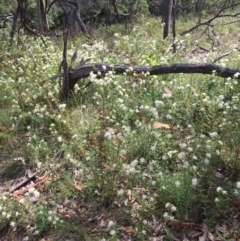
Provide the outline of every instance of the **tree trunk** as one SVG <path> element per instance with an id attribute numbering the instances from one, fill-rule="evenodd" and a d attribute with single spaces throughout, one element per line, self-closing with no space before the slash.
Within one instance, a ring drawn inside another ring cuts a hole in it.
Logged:
<path id="1" fill-rule="evenodd" d="M 172 44 L 173 52 L 174 53 L 176 53 L 176 46 L 175 42 L 176 36 L 176 0 L 173 0 L 172 15 L 172 35 L 173 33 L 174 43 Z"/>
<path id="2" fill-rule="evenodd" d="M 195 3 L 195 15 L 198 19 L 198 23 L 200 23 L 202 18 L 202 10 L 204 6 L 205 2 L 205 0 L 196 0 Z"/>
<path id="3" fill-rule="evenodd" d="M 36 4 L 37 18 L 37 28 L 38 32 L 40 32 L 42 33 L 48 30 L 49 29 L 47 19 L 46 10 L 47 0 L 36 0 Z"/>
<path id="4" fill-rule="evenodd" d="M 17 26 L 17 20 L 20 13 L 20 8 L 21 10 L 20 4 L 18 1 L 17 9 L 16 9 L 14 14 L 12 27 L 10 33 L 10 45 L 11 47 L 14 36 L 16 32 Z"/>
<path id="5" fill-rule="evenodd" d="M 164 0 L 163 3 L 163 21 L 165 25 L 164 24 L 163 39 L 166 39 L 168 37 L 170 28 L 171 17 L 173 2 L 173 0 Z"/>

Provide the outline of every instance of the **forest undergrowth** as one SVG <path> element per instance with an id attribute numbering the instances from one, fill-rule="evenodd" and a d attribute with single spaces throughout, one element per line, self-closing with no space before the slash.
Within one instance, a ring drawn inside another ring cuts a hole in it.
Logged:
<path id="1" fill-rule="evenodd" d="M 139 77 L 126 75 L 116 76 L 112 72 L 100 79 L 93 75 L 78 82 L 69 103 L 60 103 L 59 98 L 60 81 L 50 77 L 58 72 L 62 58 L 63 42 L 44 38 L 45 43 L 39 38 L 35 39 L 20 32 L 20 38 L 14 40 L 13 46 L 9 46 L 8 29 L 3 29 L 0 33 L 1 42 L 0 51 L 0 109 L 0 240 L 187 240 L 233 240 L 237 238 L 240 225 L 240 91 L 239 82 L 234 78 L 228 79 L 198 74 L 177 74 Z M 143 18 L 134 27 L 130 33 L 125 33 L 123 27 L 119 25 L 95 30 L 91 41 L 80 37 L 68 41 L 68 56 L 70 60 L 74 52 L 78 52 L 79 60 L 89 58 L 92 63 L 124 64 L 135 65 L 150 65 L 176 63 L 210 63 L 221 54 L 232 50 L 232 53 L 218 61 L 219 65 L 240 69 L 240 54 L 237 48 L 239 43 L 239 24 L 224 25 L 224 19 L 220 19 L 215 28 L 216 36 L 201 34 L 201 30 L 176 38 L 177 53 L 172 55 L 172 40 L 161 41 L 162 26 L 159 21 L 153 18 Z M 178 20 L 178 29 L 185 29 L 192 24 L 190 20 Z M 90 80 L 92 84 L 84 88 Z"/>

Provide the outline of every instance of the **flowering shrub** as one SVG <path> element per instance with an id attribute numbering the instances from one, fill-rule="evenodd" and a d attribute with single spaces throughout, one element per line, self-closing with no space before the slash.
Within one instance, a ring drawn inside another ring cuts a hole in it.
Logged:
<path id="1" fill-rule="evenodd" d="M 173 220 L 201 223 L 227 214 L 230 200 L 238 201 L 240 197 L 239 154 L 240 130 L 239 106 L 240 95 L 238 83 L 235 79 L 221 79 L 213 75 L 209 77 L 198 75 L 190 76 L 180 75 L 132 77 L 127 74 L 120 76 L 110 73 L 100 80 L 93 73 L 87 80 L 81 80 L 77 83 L 73 97 L 68 105 L 58 101 L 59 81 L 48 78 L 57 71 L 62 54 L 61 49 L 49 39 L 45 39 L 46 47 L 39 39 L 35 40 L 29 37 L 25 43 L 8 51 L 8 42 L 4 40 L 0 48 L 2 55 L 0 83 L 1 108 L 4 114 L 0 114 L 0 144 L 5 154 L 3 166 L 10 166 L 13 170 L 19 159 L 26 170 L 31 170 L 34 174 L 32 179 L 12 191 L 6 190 L 1 196 L 1 225 L 9 225 L 15 231 L 24 229 L 23 240 L 30 238 L 37 239 L 54 231 L 60 236 L 67 233 L 69 240 L 89 234 L 96 235 L 91 223 L 97 222 L 102 240 L 115 240 L 120 237 L 122 232 L 126 232 L 139 239 L 151 234 L 150 228 L 153 217 L 158 217 L 164 225 Z M 78 46 L 79 57 L 90 58 L 92 62 L 120 63 L 145 65 L 153 63 L 172 63 L 177 57 L 170 54 L 168 47 L 160 44 L 152 28 L 149 28 L 149 36 L 137 26 L 128 36 L 118 33 L 112 34 L 111 41 L 97 40 L 91 44 L 85 43 Z M 8 169 L 4 168 L 0 175 L 6 186 L 13 185 Z M 70 60 L 74 47 L 70 45 L 68 56 Z M 93 83 L 87 88 L 83 88 L 89 81 Z M 146 26 L 154 26 L 150 21 Z M 181 52 L 181 44 L 177 47 Z"/>

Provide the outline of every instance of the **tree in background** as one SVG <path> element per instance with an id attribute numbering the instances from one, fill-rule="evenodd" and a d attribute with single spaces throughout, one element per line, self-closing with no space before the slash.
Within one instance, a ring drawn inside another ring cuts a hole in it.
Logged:
<path id="1" fill-rule="evenodd" d="M 173 4 L 173 0 L 164 0 L 163 3 L 163 20 L 164 24 L 163 39 L 166 39 L 168 37 L 170 28 L 171 17 Z"/>
<path id="2" fill-rule="evenodd" d="M 36 13 L 37 19 L 36 18 L 37 26 L 37 30 L 40 32 L 45 32 L 49 30 L 49 26 L 48 25 L 46 7 L 47 9 L 47 0 L 36 0 L 36 9 L 37 15 Z"/>

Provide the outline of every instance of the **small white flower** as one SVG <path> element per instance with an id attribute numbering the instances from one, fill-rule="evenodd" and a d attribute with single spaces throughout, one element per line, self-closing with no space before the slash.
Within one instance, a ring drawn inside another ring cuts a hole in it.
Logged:
<path id="1" fill-rule="evenodd" d="M 173 119 L 171 118 L 173 117 L 169 114 L 165 117 L 169 120 Z"/>
<path id="2" fill-rule="evenodd" d="M 223 109 L 224 105 L 224 102 L 220 102 L 219 104 L 218 102 L 218 109 Z"/>
<path id="3" fill-rule="evenodd" d="M 182 160 L 183 159 L 185 158 L 186 154 L 185 152 L 182 152 L 178 153 L 178 158 Z"/>
<path id="4" fill-rule="evenodd" d="M 157 173 L 158 178 L 159 177 L 162 177 L 163 175 L 163 171 L 162 173 L 161 171 Z"/>
<path id="5" fill-rule="evenodd" d="M 166 203 L 165 207 L 168 208 L 172 205 L 170 203 Z"/>
<path id="6" fill-rule="evenodd" d="M 139 162 L 142 164 L 145 163 L 145 159 L 144 158 L 140 158 Z"/>
<path id="7" fill-rule="evenodd" d="M 62 142 L 63 140 L 61 136 L 60 136 L 57 138 L 58 142 Z"/>
<path id="8" fill-rule="evenodd" d="M 29 193 L 33 193 L 35 190 L 34 186 L 33 188 L 32 186 L 28 191 Z"/>
<path id="9" fill-rule="evenodd" d="M 181 184 L 179 181 L 176 181 L 175 184 L 178 188 Z"/>
<path id="10" fill-rule="evenodd" d="M 210 153 L 206 153 L 206 157 L 211 158 L 211 154 Z"/>
<path id="11" fill-rule="evenodd" d="M 25 199 L 23 198 L 22 197 L 19 201 L 20 204 L 24 204 L 25 203 Z"/>
<path id="12" fill-rule="evenodd" d="M 163 215 L 164 218 L 167 218 L 169 216 L 168 213 L 169 212 L 165 212 Z"/>
<path id="13" fill-rule="evenodd" d="M 111 140 L 115 133 L 115 130 L 113 128 L 109 128 L 107 132 L 106 130 L 106 134 L 105 132 L 104 137 L 110 140 Z"/>
<path id="14" fill-rule="evenodd" d="M 116 232 L 115 230 L 111 230 L 110 233 L 111 236 L 114 236 Z"/>
<path id="15" fill-rule="evenodd" d="M 192 181 L 192 186 L 196 186 L 197 184 L 197 178 L 193 178 Z"/>
<path id="16" fill-rule="evenodd" d="M 155 105 L 158 109 L 159 106 L 163 106 L 164 104 L 164 102 L 160 100 L 156 100 L 155 103 Z"/>
<path id="17" fill-rule="evenodd" d="M 218 135 L 217 132 L 211 132 L 213 133 L 209 133 L 210 137 L 212 138 Z"/>
<path id="18" fill-rule="evenodd" d="M 211 145 L 207 144 L 206 147 L 206 149 L 210 150 L 211 149 Z"/>
<path id="19" fill-rule="evenodd" d="M 219 200 L 218 198 L 215 198 L 215 201 L 216 203 L 220 201 Z"/>
<path id="20" fill-rule="evenodd" d="M 204 160 L 204 164 L 207 165 L 209 164 L 209 161 L 206 157 Z"/>
<path id="21" fill-rule="evenodd" d="M 15 227 L 16 223 L 15 225 L 15 222 L 11 221 L 10 224 L 10 226 Z"/>
<path id="22" fill-rule="evenodd" d="M 180 143 L 179 145 L 181 149 L 183 149 L 187 147 L 187 144 L 185 143 Z"/>
<path id="23" fill-rule="evenodd" d="M 171 207 L 171 211 L 174 212 L 178 209 L 173 205 Z"/>
<path id="24" fill-rule="evenodd" d="M 191 151 L 192 153 L 193 149 L 192 147 L 188 147 L 187 149 L 190 153 Z"/>
<path id="25" fill-rule="evenodd" d="M 112 227 L 115 226 L 115 221 L 114 223 L 111 219 L 108 223 L 108 227 Z"/>
<path id="26" fill-rule="evenodd" d="M 122 196 L 124 194 L 124 190 L 122 189 L 121 189 L 117 191 L 117 196 Z"/>
<path id="27" fill-rule="evenodd" d="M 34 198 L 39 198 L 40 194 L 41 193 L 37 190 L 34 190 L 33 195 L 36 197 Z"/>
<path id="28" fill-rule="evenodd" d="M 193 165 L 192 168 L 195 172 L 197 170 L 197 166 Z"/>
<path id="29" fill-rule="evenodd" d="M 236 72 L 234 75 L 235 78 L 238 78 L 240 74 L 239 72 Z"/>
<path id="30" fill-rule="evenodd" d="M 235 189 L 234 192 L 235 195 L 239 195 L 239 190 Z"/>
<path id="31" fill-rule="evenodd" d="M 218 193 L 222 191 L 224 189 L 221 187 L 217 187 L 216 191 L 218 192 Z"/>
<path id="32" fill-rule="evenodd" d="M 172 96 L 172 94 L 170 93 L 165 93 L 161 96 L 164 98 L 171 98 Z"/>
<path id="33" fill-rule="evenodd" d="M 236 186 L 239 190 L 240 188 L 240 182 L 239 180 L 236 184 Z"/>
<path id="34" fill-rule="evenodd" d="M 66 104 L 64 103 L 65 104 L 60 104 L 59 106 L 59 110 L 60 109 L 64 110 L 66 108 Z"/>

